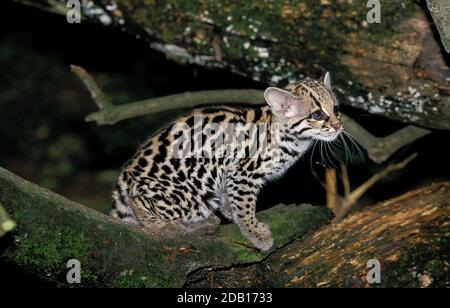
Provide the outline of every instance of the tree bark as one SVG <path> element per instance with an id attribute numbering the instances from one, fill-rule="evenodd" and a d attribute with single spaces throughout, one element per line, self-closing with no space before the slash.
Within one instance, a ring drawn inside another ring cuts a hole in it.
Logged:
<path id="1" fill-rule="evenodd" d="M 4 261 L 18 266 L 29 274 L 59 286 L 68 286 L 66 279 L 66 262 L 72 258 L 81 261 L 82 279 L 80 286 L 125 287 L 229 286 L 242 287 L 258 286 L 295 287 L 336 286 L 340 287 L 369 286 L 365 280 L 366 262 L 374 258 L 380 260 L 382 267 L 382 286 L 449 286 L 448 255 L 450 251 L 449 226 L 450 202 L 450 182 L 442 183 L 413 191 L 353 214 L 338 224 L 326 224 L 330 219 L 330 212 L 324 207 L 313 207 L 309 205 L 280 205 L 258 214 L 259 218 L 270 225 L 275 238 L 275 249 L 268 254 L 259 253 L 241 236 L 235 225 L 222 225 L 213 233 L 192 234 L 173 239 L 154 238 L 148 235 L 140 228 L 126 225 L 22 179 L 0 168 L 0 201 L 18 223 L 10 238 L 3 236 L 0 256 Z M 316 232 L 312 230 L 322 225 Z"/>
<path id="2" fill-rule="evenodd" d="M 4 250 L 0 250 L 0 258 L 43 280 L 59 286 L 69 286 L 66 279 L 67 268 L 66 264 L 69 259 L 77 259 L 81 262 L 82 280 L 79 286 L 114 287 L 180 287 L 185 283 L 186 275 L 190 272 L 200 268 L 220 268 L 260 261 L 268 255 L 259 252 L 241 236 L 236 226 L 231 224 L 223 225 L 213 232 L 192 234 L 175 238 L 167 239 L 150 236 L 141 228 L 123 224 L 117 220 L 88 208 L 24 180 L 5 170 L 0 167 L 0 201 L 17 222 L 17 226 L 8 242 L 7 236 L 2 238 Z M 261 221 L 268 223 L 274 235 L 275 249 L 279 248 L 308 231 L 321 225 L 330 220 L 331 214 L 326 208 L 307 205 L 279 205 L 257 214 Z"/>
<path id="3" fill-rule="evenodd" d="M 297 240 L 271 255 L 261 263 L 237 268 L 233 267 L 223 270 L 196 273 L 190 276 L 187 285 L 191 287 L 363 287 L 449 287 L 450 281 L 449 269 L 450 237 L 450 181 L 414 190 L 403 195 L 354 213 L 339 223 L 324 226 Z M 377 259 L 381 264 L 381 283 L 370 284 L 366 277 L 369 271 L 367 264 L 370 259 Z M 243 276 L 247 279 L 236 279 Z"/>
<path id="4" fill-rule="evenodd" d="M 450 2 L 445 0 L 427 0 L 427 5 L 431 15 L 432 15 L 435 24 L 439 32 L 442 44 L 443 44 L 447 52 L 450 53 Z"/>
<path id="5" fill-rule="evenodd" d="M 335 87 L 342 97 L 340 102 L 378 115 L 407 123 L 431 128 L 450 129 L 450 72 L 432 32 L 432 27 L 423 8 L 415 5 L 413 1 L 384 1 L 381 6 L 381 23 L 367 23 L 368 10 L 365 1 L 340 1 L 336 2 L 311 0 L 285 1 L 243 1 L 234 2 L 221 0 L 207 1 L 178 1 L 128 0 L 112 5 L 106 0 L 94 0 L 92 5 L 84 7 L 83 14 L 86 19 L 100 22 L 107 26 L 115 26 L 149 41 L 152 47 L 163 52 L 170 58 L 183 63 L 193 63 L 213 68 L 222 68 L 268 84 L 282 85 L 305 76 L 317 77 L 331 70 Z M 16 0 L 64 14 L 67 10 L 61 1 L 40 0 L 36 1 Z"/>

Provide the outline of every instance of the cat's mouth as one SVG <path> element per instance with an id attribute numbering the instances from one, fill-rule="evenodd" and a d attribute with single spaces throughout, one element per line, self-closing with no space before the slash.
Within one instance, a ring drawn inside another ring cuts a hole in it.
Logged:
<path id="1" fill-rule="evenodd" d="M 337 130 L 333 131 L 329 132 L 330 131 L 325 132 L 321 132 L 318 139 L 326 141 L 332 141 L 336 139 L 342 132 L 343 131 L 343 127 L 341 127 Z"/>

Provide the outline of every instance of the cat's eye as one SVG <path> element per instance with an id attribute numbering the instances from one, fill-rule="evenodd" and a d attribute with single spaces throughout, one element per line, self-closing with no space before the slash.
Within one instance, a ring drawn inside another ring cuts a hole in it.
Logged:
<path id="1" fill-rule="evenodd" d="M 312 116 L 313 119 L 319 121 L 324 119 L 325 118 L 325 114 L 322 110 L 318 110 L 314 112 L 313 112 L 311 116 Z"/>
<path id="2" fill-rule="evenodd" d="M 333 109 L 334 114 L 337 116 L 340 114 L 339 110 L 339 106 L 335 105 Z"/>

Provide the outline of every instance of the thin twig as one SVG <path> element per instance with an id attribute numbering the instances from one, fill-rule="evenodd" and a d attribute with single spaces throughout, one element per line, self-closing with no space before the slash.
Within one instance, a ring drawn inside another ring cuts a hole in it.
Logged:
<path id="1" fill-rule="evenodd" d="M 193 107 L 200 105 L 213 104 L 232 104 L 234 103 L 241 104 L 245 103 L 250 104 L 260 104 L 263 100 L 262 91 L 253 89 L 228 89 L 226 90 L 216 90 L 189 92 L 160 97 L 131 103 L 122 105 L 115 105 L 90 114 L 85 117 L 86 122 L 95 122 L 100 125 L 111 125 L 123 120 L 169 110 Z"/>
<path id="2" fill-rule="evenodd" d="M 221 62 L 223 58 L 223 54 L 220 43 L 221 41 L 220 37 L 216 34 L 213 37 L 212 41 L 212 45 L 214 52 L 216 61 Z"/>
<path id="3" fill-rule="evenodd" d="M 325 171 L 326 193 L 326 197 L 327 207 L 333 211 L 335 211 L 336 207 L 337 191 L 337 186 L 336 169 L 332 168 L 327 168 Z"/>
<path id="4" fill-rule="evenodd" d="M 76 74 L 79 78 L 84 84 L 90 93 L 92 98 L 96 104 L 100 111 L 112 106 L 112 104 L 106 95 L 99 86 L 93 77 L 85 70 L 81 66 L 71 65 L 71 71 Z"/>
<path id="5" fill-rule="evenodd" d="M 347 168 L 345 164 L 341 163 L 340 166 L 341 172 L 341 176 L 342 182 L 344 189 L 344 196 L 345 198 L 349 196 L 351 192 L 350 180 L 349 179 L 348 172 Z"/>
<path id="6" fill-rule="evenodd" d="M 310 169 L 313 176 L 318 182 L 325 191 L 327 188 L 326 184 L 321 179 L 317 173 L 314 169 L 315 168 L 312 168 Z"/>
<path id="7" fill-rule="evenodd" d="M 369 158 L 376 163 L 383 163 L 398 150 L 404 146 L 432 132 L 422 128 L 410 125 L 403 128 L 385 137 L 375 137 L 354 120 L 342 113 L 342 119 L 344 123 L 345 130 L 351 133 L 353 136 L 363 148 L 367 150 Z"/>
<path id="8" fill-rule="evenodd" d="M 417 153 L 414 153 L 404 160 L 398 163 L 394 163 L 390 164 L 385 168 L 381 171 L 375 174 L 357 188 L 350 193 L 347 198 L 344 198 L 340 211 L 336 216 L 335 221 L 339 221 L 347 215 L 351 209 L 356 203 L 361 196 L 377 182 L 386 176 L 393 171 L 402 169 L 414 159 L 417 157 Z"/>

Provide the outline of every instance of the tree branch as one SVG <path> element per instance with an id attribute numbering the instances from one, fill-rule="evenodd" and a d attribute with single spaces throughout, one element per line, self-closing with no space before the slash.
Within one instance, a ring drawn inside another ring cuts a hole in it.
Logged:
<path id="1" fill-rule="evenodd" d="M 237 227 L 232 224 L 220 225 L 214 234 L 193 233 L 173 238 L 149 236 L 143 228 L 123 224 L 112 218 L 24 180 L 0 167 L 0 201 L 11 216 L 18 222 L 18 226 L 13 232 L 15 239 L 5 250 L 0 250 L 1 258 L 24 269 L 27 273 L 49 281 L 59 286 L 67 286 L 66 275 L 66 262 L 71 259 L 78 259 L 81 263 L 83 273 L 81 286 L 126 287 L 182 287 L 188 273 L 200 268 L 221 267 L 262 261 L 268 254 L 258 252 L 240 233 Z M 274 249 L 278 249 L 299 236 L 329 221 L 331 214 L 325 207 L 315 207 L 305 205 L 279 205 L 258 213 L 258 218 L 269 225 L 274 235 Z"/>
<path id="2" fill-rule="evenodd" d="M 351 134 L 367 152 L 370 159 L 377 163 L 383 163 L 393 154 L 402 147 L 415 141 L 432 132 L 431 131 L 418 127 L 410 125 L 403 128 L 385 137 L 376 137 L 371 134 L 354 120 L 342 113 L 342 119 L 344 123 L 346 131 L 350 132 Z"/>
<path id="3" fill-rule="evenodd" d="M 350 181 L 349 179 L 347 166 L 344 163 L 340 163 L 341 176 L 341 180 L 344 188 L 344 197 L 347 197 L 351 192 L 351 188 Z"/>
<path id="4" fill-rule="evenodd" d="M 327 225 L 306 235 L 271 255 L 261 263 L 250 265 L 208 271 L 207 274 L 191 276 L 186 286 L 199 288 L 210 287 L 298 287 L 302 288 L 317 287 L 389 287 L 403 288 L 414 287 L 448 287 L 449 283 L 448 255 L 450 240 L 449 226 L 450 216 L 450 182 L 443 182 L 416 189 L 394 198 L 387 200 L 353 213 L 339 223 Z M 377 259 L 381 264 L 381 283 L 371 283 L 367 279 L 372 268 L 367 266 L 370 259 Z"/>
<path id="5" fill-rule="evenodd" d="M 337 186 L 336 169 L 332 168 L 326 168 L 325 171 L 326 194 L 326 204 L 329 209 L 333 211 L 337 210 L 336 209 L 337 196 L 338 196 L 337 190 Z"/>
<path id="6" fill-rule="evenodd" d="M 381 179 L 385 177 L 390 173 L 394 171 L 402 169 L 414 159 L 417 157 L 417 153 L 414 153 L 403 161 L 396 163 L 391 163 L 385 168 L 381 171 L 375 174 L 367 180 L 357 188 L 349 193 L 348 195 L 341 199 L 341 202 L 338 210 L 333 212 L 336 214 L 335 221 L 339 221 L 345 217 L 356 203 L 361 196 L 377 182 Z"/>
<path id="7" fill-rule="evenodd" d="M 97 106 L 100 111 L 110 108 L 112 104 L 107 96 L 99 86 L 92 76 L 85 70 L 81 66 L 71 65 L 71 71 L 79 77 L 79 78 L 84 84 L 90 93 L 93 100 Z"/>
<path id="8" fill-rule="evenodd" d="M 169 110 L 192 107 L 206 104 L 237 103 L 260 104 L 262 92 L 260 90 L 246 89 L 229 89 L 225 90 L 217 90 L 189 92 L 161 97 L 120 105 L 112 106 L 90 114 L 85 117 L 87 122 L 95 122 L 100 125 L 111 125 L 123 120 L 131 118 Z"/>
<path id="9" fill-rule="evenodd" d="M 226 104 L 241 103 L 260 105 L 264 100 L 263 91 L 255 89 L 232 89 L 189 92 L 144 100 L 121 105 L 114 105 L 110 103 L 106 96 L 90 74 L 80 67 L 72 65 L 72 70 L 82 81 L 86 86 L 91 94 L 91 96 L 98 107 L 99 111 L 89 114 L 84 118 L 88 122 L 95 122 L 99 125 L 111 125 L 123 120 L 146 115 L 163 111 L 192 107 L 209 104 Z M 341 115 L 346 129 L 367 151 L 370 159 L 377 163 L 381 163 L 385 161 L 400 148 L 430 133 L 428 130 L 413 126 L 408 126 L 386 137 L 376 137 L 371 134 L 355 121 L 344 114 Z"/>
<path id="10" fill-rule="evenodd" d="M 221 286 L 245 287 L 250 286 L 339 286 L 368 286 L 365 280 L 366 262 L 375 257 L 383 263 L 383 286 L 413 286 L 448 285 L 448 270 L 445 250 L 449 242 L 448 231 L 450 183 L 441 183 L 416 190 L 353 214 L 340 223 L 322 226 L 319 230 L 300 236 L 328 221 L 329 213 L 324 207 L 298 206 L 277 206 L 267 211 L 259 213 L 259 218 L 268 223 L 272 229 L 278 249 L 268 256 L 255 251 L 244 239 L 234 225 L 222 225 L 213 236 L 191 234 L 168 240 L 149 236 L 140 228 L 122 224 L 111 218 L 28 182 L 0 168 L 0 201 L 19 224 L 13 232 L 14 239 L 0 253 L 1 260 L 18 266 L 29 274 L 59 286 L 66 286 L 67 260 L 78 259 L 82 267 L 82 278 L 80 287 L 156 287 L 205 286 L 200 284 L 211 280 Z M 423 285 L 420 277 L 411 276 L 413 271 L 428 275 L 431 282 Z"/>

